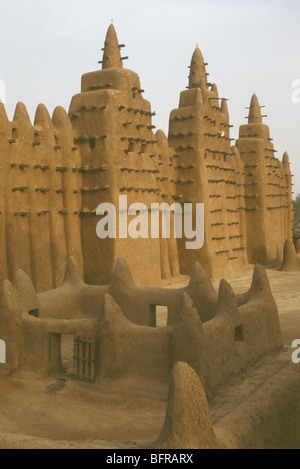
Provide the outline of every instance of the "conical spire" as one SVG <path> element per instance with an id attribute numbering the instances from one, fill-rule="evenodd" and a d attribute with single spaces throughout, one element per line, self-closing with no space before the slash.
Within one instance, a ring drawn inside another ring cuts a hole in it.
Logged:
<path id="1" fill-rule="evenodd" d="M 30 278 L 27 273 L 20 269 L 18 269 L 15 273 L 13 277 L 13 282 L 12 280 L 13 285 L 19 294 L 22 301 L 26 307 L 26 310 L 29 311 L 37 310 L 39 307 L 37 294 L 34 286 Z"/>
<path id="2" fill-rule="evenodd" d="M 28 125 L 26 126 L 31 126 L 31 123 L 29 115 L 25 105 L 21 102 L 18 102 L 16 106 L 14 116 L 13 121 L 19 124 Z"/>
<path id="3" fill-rule="evenodd" d="M 197 46 L 192 57 L 191 62 L 189 80 L 189 88 L 201 87 L 201 80 L 206 86 L 207 82 L 207 78 L 205 65 L 203 57 L 201 52 L 199 48 Z"/>
<path id="4" fill-rule="evenodd" d="M 78 285 L 83 283 L 82 277 L 76 260 L 75 258 L 71 256 L 68 260 L 66 268 L 65 275 L 63 283 L 63 286 L 68 285 Z"/>
<path id="5" fill-rule="evenodd" d="M 44 128 L 45 129 L 52 129 L 53 127 L 52 121 L 48 111 L 45 105 L 41 103 L 41 104 L 38 105 L 35 116 L 34 123 L 35 126 L 40 126 Z"/>
<path id="6" fill-rule="evenodd" d="M 256 95 L 257 94 L 253 94 L 250 105 L 250 107 L 248 119 L 248 123 L 251 124 L 255 124 L 262 123 L 262 116 L 260 107 L 258 99 Z"/>
<path id="7" fill-rule="evenodd" d="M 289 161 L 289 157 L 287 152 L 285 152 L 283 156 L 283 157 L 282 161 L 283 165 L 287 165 L 289 167 L 290 162 Z"/>
<path id="8" fill-rule="evenodd" d="M 121 257 L 118 257 L 115 269 L 113 276 L 112 285 L 116 289 L 125 287 L 126 288 L 130 288 L 134 286 L 134 283 L 130 269 L 125 259 Z"/>
<path id="9" fill-rule="evenodd" d="M 8 123 L 8 119 L 6 111 L 4 104 L 0 101 L 0 124 L 7 123 Z"/>
<path id="10" fill-rule="evenodd" d="M 173 369 L 170 385 L 166 415 L 164 425 L 159 437 L 151 446 L 151 448 L 187 448 L 210 449 L 215 449 L 219 447 L 211 420 L 210 413 L 205 391 L 199 378 L 194 370 L 187 363 L 181 362 L 177 362 Z"/>
<path id="11" fill-rule="evenodd" d="M 211 88 L 211 92 L 212 92 L 217 96 L 215 97 L 219 97 L 218 89 L 216 84 L 214 83 Z"/>
<path id="12" fill-rule="evenodd" d="M 113 68 L 123 68 L 123 64 L 121 58 L 120 49 L 118 40 L 116 32 L 113 24 L 111 24 L 108 29 L 105 41 L 103 56 L 102 65 L 102 69 Z"/>
<path id="13" fill-rule="evenodd" d="M 60 106 L 58 106 L 53 110 L 52 120 L 54 127 L 58 129 L 66 129 L 71 130 L 72 128 L 69 116 L 64 108 Z"/>
<path id="14" fill-rule="evenodd" d="M 223 278 L 220 283 L 218 299 L 218 314 L 225 314 L 229 315 L 234 316 L 238 319 L 239 315 L 238 306 L 236 297 L 230 284 Z"/>
<path id="15" fill-rule="evenodd" d="M 221 104 L 221 111 L 222 113 L 227 115 L 228 117 L 229 115 L 228 107 L 227 103 L 227 100 L 223 98 Z"/>

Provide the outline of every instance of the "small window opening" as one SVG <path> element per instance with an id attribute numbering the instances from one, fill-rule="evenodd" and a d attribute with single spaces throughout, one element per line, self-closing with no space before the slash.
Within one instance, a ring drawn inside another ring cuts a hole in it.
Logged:
<path id="1" fill-rule="evenodd" d="M 39 318 L 39 309 L 34 309 L 36 310 L 32 310 L 28 312 L 29 315 L 35 317 L 35 318 Z"/>
<path id="2" fill-rule="evenodd" d="M 235 341 L 238 342 L 243 342 L 244 340 L 244 338 L 243 325 L 240 325 L 235 328 Z"/>
<path id="3" fill-rule="evenodd" d="M 167 306 L 159 305 L 150 305 L 151 319 L 151 326 L 154 327 L 167 327 L 168 323 L 168 308 Z"/>
<path id="4" fill-rule="evenodd" d="M 0 362 L 1 364 L 5 364 L 6 362 L 6 345 L 4 340 L 0 340 Z"/>

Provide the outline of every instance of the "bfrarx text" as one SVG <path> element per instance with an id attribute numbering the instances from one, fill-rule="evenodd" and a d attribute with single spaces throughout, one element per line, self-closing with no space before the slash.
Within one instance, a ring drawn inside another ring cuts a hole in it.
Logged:
<path id="1" fill-rule="evenodd" d="M 154 453 L 148 454 L 144 456 L 136 455 L 138 456 L 132 456 L 118 455 L 114 452 L 112 456 L 107 456 L 106 460 L 106 464 L 129 464 L 136 467 L 140 464 L 146 463 L 155 464 L 193 464 L 193 454 L 182 454 Z"/>

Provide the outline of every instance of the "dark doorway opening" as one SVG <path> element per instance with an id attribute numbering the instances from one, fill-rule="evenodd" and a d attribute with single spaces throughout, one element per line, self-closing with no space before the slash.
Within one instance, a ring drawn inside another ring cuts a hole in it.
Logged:
<path id="1" fill-rule="evenodd" d="M 50 376 L 68 377 L 78 380 L 94 383 L 96 378 L 96 339 L 70 335 L 50 333 L 49 338 L 49 370 Z"/>
<path id="2" fill-rule="evenodd" d="M 74 361 L 73 357 L 74 349 L 74 339 L 73 335 L 67 335 L 57 334 L 51 333 L 49 339 L 49 368 L 50 376 L 67 376 L 74 377 Z"/>
<path id="3" fill-rule="evenodd" d="M 62 373 L 66 375 L 71 377 L 74 376 L 74 339 L 73 335 L 62 335 L 61 338 L 61 357 Z"/>
<path id="4" fill-rule="evenodd" d="M 244 338 L 243 325 L 240 325 L 235 328 L 235 341 L 238 342 L 243 342 L 244 340 Z"/>

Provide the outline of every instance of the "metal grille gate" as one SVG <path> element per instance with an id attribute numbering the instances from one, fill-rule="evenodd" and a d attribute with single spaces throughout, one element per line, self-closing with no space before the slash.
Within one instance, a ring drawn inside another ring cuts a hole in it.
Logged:
<path id="1" fill-rule="evenodd" d="M 82 337 L 78 337 L 74 338 L 74 365 L 75 379 L 84 381 L 89 382 L 95 382 L 96 374 L 95 364 L 96 350 L 96 340 L 91 338 Z"/>

